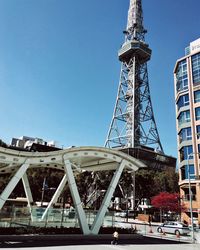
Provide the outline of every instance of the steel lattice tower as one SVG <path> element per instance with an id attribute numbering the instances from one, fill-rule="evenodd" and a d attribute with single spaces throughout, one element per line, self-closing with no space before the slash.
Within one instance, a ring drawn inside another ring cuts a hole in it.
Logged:
<path id="1" fill-rule="evenodd" d="M 121 62 L 121 69 L 118 93 L 113 115 L 106 141 L 105 146 L 112 148 L 119 147 L 123 148 L 130 147 L 134 148 L 143 145 L 153 147 L 163 153 L 163 149 L 160 140 L 154 117 L 149 87 L 147 65 L 147 61 L 149 61 L 151 56 L 151 50 L 145 40 L 145 35 L 146 31 L 143 26 L 143 21 L 142 0 L 130 0 L 130 5 L 128 13 L 128 18 L 127 27 L 124 32 L 125 36 L 125 41 L 118 53 L 119 59 Z"/>

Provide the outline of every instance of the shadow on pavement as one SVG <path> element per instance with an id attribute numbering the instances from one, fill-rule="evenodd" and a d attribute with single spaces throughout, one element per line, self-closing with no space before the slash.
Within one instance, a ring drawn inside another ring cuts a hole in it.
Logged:
<path id="1" fill-rule="evenodd" d="M 80 235 L 22 235 L 4 236 L 0 235 L 0 248 L 12 248 L 35 247 L 41 247 L 56 246 L 79 245 L 102 245 L 106 244 L 107 245 L 111 244 L 112 239 L 112 235 L 99 235 L 95 236 L 91 235 L 86 236 Z M 119 245 L 144 245 L 149 244 L 147 245 L 166 244 L 186 244 L 184 243 L 171 240 L 151 238 L 135 234 L 130 235 L 120 235 L 119 241 Z"/>

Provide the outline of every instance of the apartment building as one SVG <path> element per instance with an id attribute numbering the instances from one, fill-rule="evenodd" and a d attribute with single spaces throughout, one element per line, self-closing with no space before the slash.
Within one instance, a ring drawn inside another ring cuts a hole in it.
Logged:
<path id="1" fill-rule="evenodd" d="M 200 223 L 200 166 L 199 168 L 200 160 L 200 38 L 190 43 L 190 44 L 185 50 L 185 55 L 181 58 L 177 60 L 174 71 L 175 98 L 176 104 L 176 118 L 177 134 L 178 156 L 179 178 L 179 182 L 181 198 L 181 202 L 185 204 L 185 210 L 182 214 L 184 220 L 191 224 L 191 216 L 193 216 L 193 223 Z M 190 190 L 191 192 L 191 199 L 190 196 Z"/>
<path id="2" fill-rule="evenodd" d="M 185 55 L 181 58 L 177 60 L 174 71 L 175 98 L 176 104 L 176 114 L 177 136 L 178 156 L 179 178 L 179 182 L 181 198 L 181 202 L 184 203 L 186 209 L 182 212 L 183 219 L 189 223 L 191 223 L 191 218 L 193 215 L 193 223 L 200 223 L 200 152 L 200 38 L 190 43 L 190 44 L 185 50 Z M 190 196 L 190 191 L 191 193 L 191 199 Z"/>

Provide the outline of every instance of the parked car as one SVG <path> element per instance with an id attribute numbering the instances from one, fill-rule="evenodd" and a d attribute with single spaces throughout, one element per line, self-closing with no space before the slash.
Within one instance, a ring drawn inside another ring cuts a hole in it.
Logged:
<path id="1" fill-rule="evenodd" d="M 162 224 L 158 226 L 157 231 L 160 233 L 171 233 L 177 235 L 186 235 L 190 233 L 190 231 L 189 227 L 185 224 L 181 222 L 175 221 L 168 221 L 164 223 L 162 223 Z"/>
<path id="2" fill-rule="evenodd" d="M 121 212 L 116 212 L 115 215 L 116 217 L 120 217 L 124 218 L 127 217 L 127 212 L 125 211 L 119 211 Z"/>

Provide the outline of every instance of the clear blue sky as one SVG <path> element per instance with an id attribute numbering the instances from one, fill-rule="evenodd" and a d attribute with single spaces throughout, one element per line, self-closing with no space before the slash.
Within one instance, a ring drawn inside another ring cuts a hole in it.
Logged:
<path id="1" fill-rule="evenodd" d="M 57 141 L 59 146 L 67 147 L 71 145 L 88 145 L 103 146 L 110 123 L 116 98 L 119 79 L 120 65 L 117 56 L 117 52 L 124 40 L 122 32 L 126 26 L 129 0 L 0 0 L 0 113 L 1 121 L 0 138 L 9 143 L 12 137 L 18 137 L 24 135 L 42 138 L 48 141 L 53 140 Z M 184 50 L 190 42 L 200 37 L 200 0 L 143 0 L 144 24 L 148 32 L 146 39 L 153 51 L 152 58 L 148 65 L 150 89 L 156 121 L 165 153 L 176 156 L 177 152 L 176 143 L 175 111 L 174 100 L 173 70 L 176 60 L 184 55 Z"/>

